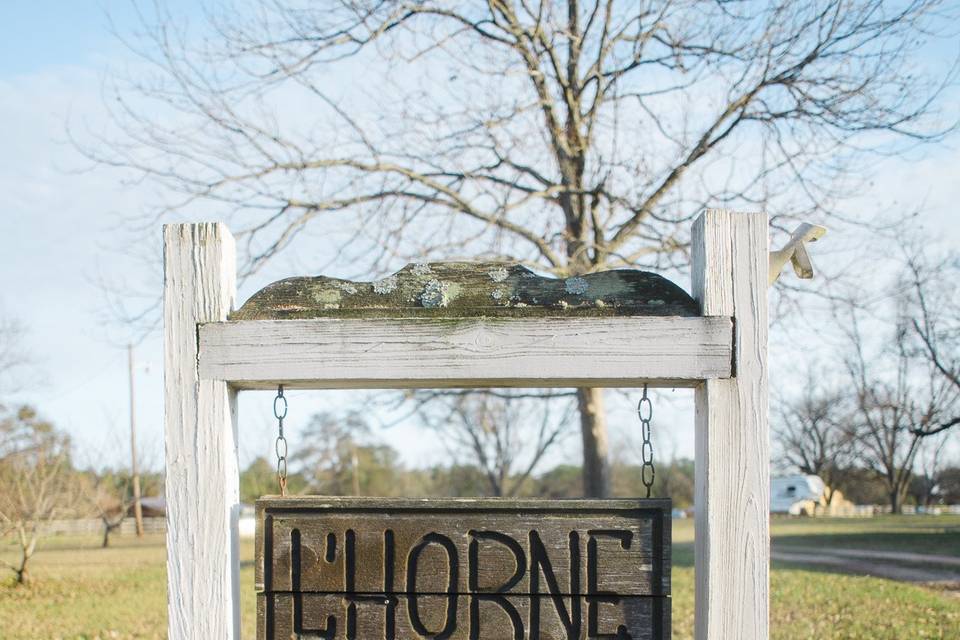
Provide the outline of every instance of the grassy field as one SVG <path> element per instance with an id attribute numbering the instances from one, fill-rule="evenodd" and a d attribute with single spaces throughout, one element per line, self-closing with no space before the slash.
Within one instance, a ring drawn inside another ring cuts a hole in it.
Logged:
<path id="1" fill-rule="evenodd" d="M 164 638 L 166 610 L 163 537 L 151 537 L 141 542 L 117 537 L 114 549 L 99 550 L 96 538 L 61 538 L 49 540 L 35 559 L 35 586 L 15 589 L 8 580 L 0 584 L 0 637 L 4 640 L 37 639 L 101 640 L 149 639 Z M 779 640 L 875 640 L 960 639 L 960 598 L 957 593 L 869 578 L 775 565 L 772 574 L 772 636 Z M 775 520 L 773 530 L 776 545 L 845 547 L 960 555 L 960 517 L 914 517 L 849 520 Z M 692 638 L 693 596 L 693 522 L 682 521 L 675 523 L 674 616 L 674 639 Z M 243 545 L 243 637 L 252 637 L 254 614 L 252 544 Z M 0 557 L 10 558 L 9 548 L 0 548 Z"/>
<path id="2" fill-rule="evenodd" d="M 855 519 L 826 519 L 816 520 L 788 519 L 775 521 L 774 534 L 778 546 L 821 546 L 833 548 L 850 548 L 874 550 L 911 551 L 920 553 L 960 557 L 960 516 L 883 516 L 875 518 Z"/>

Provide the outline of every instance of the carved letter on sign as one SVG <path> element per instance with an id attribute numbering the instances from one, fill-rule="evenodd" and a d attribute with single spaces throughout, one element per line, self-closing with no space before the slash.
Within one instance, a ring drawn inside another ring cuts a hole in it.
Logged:
<path id="1" fill-rule="evenodd" d="M 553 500 L 332 498 L 311 496 L 257 500 L 256 578 L 259 640 L 321 639 L 328 640 L 602 640 L 661 640 L 670 638 L 670 500 Z"/>

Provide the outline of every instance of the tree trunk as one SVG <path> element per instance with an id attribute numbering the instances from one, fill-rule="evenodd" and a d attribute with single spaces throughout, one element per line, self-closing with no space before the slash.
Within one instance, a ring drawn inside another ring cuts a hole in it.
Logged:
<path id="1" fill-rule="evenodd" d="M 579 388 L 577 394 L 583 444 L 583 492 L 586 497 L 595 498 L 604 498 L 609 496 L 610 486 L 608 454 L 607 426 L 603 398 L 603 390 L 598 388 Z"/>
<path id="2" fill-rule="evenodd" d="M 891 513 L 894 514 L 900 514 L 902 511 L 902 504 L 900 498 L 900 492 L 899 488 L 895 488 L 891 490 L 889 495 L 890 499 Z"/>
<path id="3" fill-rule="evenodd" d="M 111 528 L 107 523 L 104 527 L 102 542 L 102 548 L 109 548 L 109 539 Z"/>
<path id="4" fill-rule="evenodd" d="M 22 523 L 18 528 L 18 539 L 20 547 L 21 555 L 19 567 L 14 569 L 16 576 L 16 581 L 17 585 L 25 585 L 29 583 L 30 577 L 28 570 L 28 564 L 35 551 L 37 542 L 37 532 L 35 528 L 28 533 Z M 36 523 L 34 527 L 39 526 Z"/>
<path id="5" fill-rule="evenodd" d="M 19 567 L 15 570 L 16 576 L 16 583 L 19 585 L 27 585 L 29 581 L 28 563 L 31 557 L 24 548 L 21 555 L 21 561 Z"/>

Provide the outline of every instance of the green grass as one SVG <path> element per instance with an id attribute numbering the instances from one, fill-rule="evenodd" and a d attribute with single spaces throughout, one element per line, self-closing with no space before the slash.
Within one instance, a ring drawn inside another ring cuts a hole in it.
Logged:
<path id="1" fill-rule="evenodd" d="M 116 538 L 115 548 L 100 550 L 96 538 L 54 538 L 46 541 L 34 561 L 35 584 L 28 588 L 14 588 L 8 580 L 0 584 L 0 640 L 99 640 L 156 639 L 165 637 L 166 603 L 163 537 L 153 536 L 141 542 L 131 538 Z M 938 638 L 960 638 L 960 598 L 955 594 L 873 578 L 848 576 L 776 565 L 772 573 L 772 637 L 776 640 L 892 640 Z M 881 518 L 866 520 L 775 520 L 772 529 L 776 544 L 850 546 L 960 555 L 960 517 L 927 517 Z M 691 639 L 693 611 L 692 522 L 683 520 L 675 524 L 674 585 L 674 639 Z M 252 543 L 242 546 L 243 616 L 244 637 L 252 637 L 254 617 Z M 11 547 L 0 547 L 0 558 L 12 559 Z"/>
<path id="2" fill-rule="evenodd" d="M 859 519 L 779 519 L 773 521 L 772 534 L 777 546 L 811 546 L 876 550 L 906 551 L 960 557 L 960 516 L 921 516 L 887 516 Z"/>
<path id="3" fill-rule="evenodd" d="M 165 554 L 162 535 L 138 543 L 135 539 L 116 538 L 116 547 L 106 550 L 97 548 L 98 541 L 92 538 L 56 538 L 49 540 L 36 556 L 32 565 L 35 581 L 29 588 L 15 587 L 9 578 L 0 588 L 0 638 L 13 640 L 21 638 L 66 639 L 160 638 L 166 623 Z M 12 559 L 12 553 L 4 553 L 1 557 Z"/>
<path id="4" fill-rule="evenodd" d="M 909 550 L 924 553 L 960 556 L 960 515 L 921 516 L 880 516 L 872 518 L 795 518 L 777 517 L 771 520 L 771 535 L 776 545 L 823 546 L 884 550 Z M 674 520 L 674 542 L 684 543 L 693 542 L 693 519 Z"/>
<path id="5" fill-rule="evenodd" d="M 848 548 L 881 551 L 901 551 L 960 557 L 960 516 L 946 515 L 942 516 L 884 516 L 873 518 L 774 518 L 771 524 L 771 535 L 774 545 L 779 548 L 796 547 L 834 549 Z M 693 566 L 693 519 L 673 521 L 674 563 L 678 566 Z"/>

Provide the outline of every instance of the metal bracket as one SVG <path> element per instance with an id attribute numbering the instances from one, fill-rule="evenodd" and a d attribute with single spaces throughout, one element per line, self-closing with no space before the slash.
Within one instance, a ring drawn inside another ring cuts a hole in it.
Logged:
<path id="1" fill-rule="evenodd" d="M 800 279 L 812 279 L 814 275 L 814 270 L 811 259 L 804 243 L 817 241 L 827 233 L 827 229 L 822 226 L 807 223 L 803 223 L 794 231 L 786 245 L 781 250 L 769 252 L 769 260 L 768 283 L 771 287 L 778 278 L 783 268 L 789 260 L 792 264 L 795 272 Z"/>

